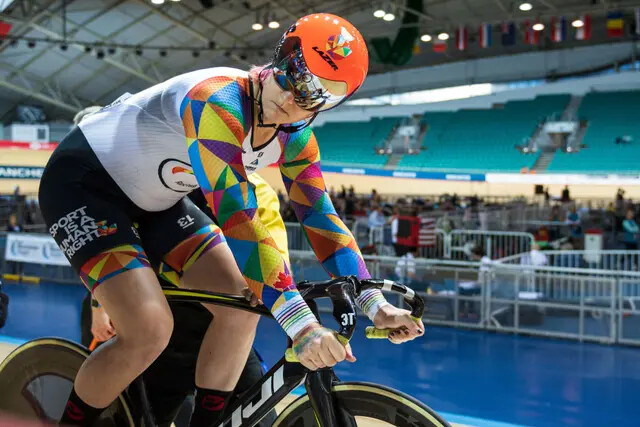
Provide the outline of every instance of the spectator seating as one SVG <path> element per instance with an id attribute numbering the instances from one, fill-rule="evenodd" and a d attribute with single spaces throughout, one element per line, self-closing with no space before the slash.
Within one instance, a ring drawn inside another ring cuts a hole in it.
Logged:
<path id="1" fill-rule="evenodd" d="M 375 148 L 381 146 L 398 122 L 399 118 L 375 118 L 367 122 L 331 122 L 313 129 L 319 143 L 323 163 L 335 163 L 378 166 L 382 166 L 386 163 L 388 156 L 376 154 Z"/>
<path id="2" fill-rule="evenodd" d="M 590 93 L 585 96 L 578 111 L 578 118 L 588 120 L 588 126 L 583 141 L 588 147 L 576 153 L 569 153 L 557 152 L 548 168 L 547 172 L 635 172 L 639 170 L 638 159 L 640 159 L 640 125 L 638 108 L 640 104 L 640 91 L 626 91 L 624 92 L 612 92 Z M 631 136 L 632 142 L 624 144 L 615 144 L 616 137 Z"/>
<path id="3" fill-rule="evenodd" d="M 425 113 L 423 120 L 428 125 L 423 144 L 427 149 L 418 155 L 406 155 L 399 162 L 399 168 L 419 168 L 451 170 L 519 172 L 523 167 L 531 167 L 535 161 L 535 157 L 521 154 L 513 147 L 526 141 L 535 131 L 538 124 L 548 116 L 562 112 L 570 99 L 570 95 L 547 95 L 538 97 L 532 100 L 508 102 L 499 108 L 480 110 L 460 110 L 455 112 Z"/>

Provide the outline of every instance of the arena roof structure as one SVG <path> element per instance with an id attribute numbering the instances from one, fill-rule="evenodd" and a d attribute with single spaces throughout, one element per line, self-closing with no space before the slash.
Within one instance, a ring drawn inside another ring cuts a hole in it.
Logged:
<path id="1" fill-rule="evenodd" d="M 17 104 L 35 104 L 43 106 L 50 119 L 69 118 L 81 107 L 110 102 L 126 91 L 135 92 L 178 74 L 200 68 L 222 65 L 243 68 L 268 61 L 274 45 L 285 28 L 302 15 L 320 11 L 338 14 L 350 20 L 361 30 L 372 51 L 371 73 L 380 75 L 455 62 L 481 60 L 519 54 L 552 51 L 613 43 L 625 45 L 624 53 L 616 56 L 614 61 L 624 61 L 630 46 L 637 46 L 638 35 L 634 35 L 634 14 L 640 0 L 618 0 L 614 3 L 607 0 L 528 0 L 531 10 L 521 10 L 522 1 L 502 0 L 400 0 L 396 1 L 324 0 L 2 0 L 0 5 L 0 75 L 0 117 L 5 123 Z M 378 51 L 371 47 L 374 40 L 387 37 L 392 48 L 402 29 L 414 29 L 411 59 L 401 65 L 381 64 Z M 612 56 L 589 55 L 588 50 L 570 72 L 578 72 L 611 64 Z M 576 40 L 571 23 L 586 14 L 590 16 L 591 35 L 587 40 Z M 523 24 L 537 22 L 547 25 L 536 44 L 524 44 Z M 611 12 L 622 12 L 623 34 L 613 39 L 606 28 Z M 446 52 L 434 52 L 433 42 L 419 42 L 419 36 L 429 34 L 435 40 L 441 32 L 450 35 Z M 502 24 L 512 22 L 516 33 L 517 42 L 505 46 L 500 41 Z M 565 17 L 565 35 L 562 41 L 552 41 L 551 20 L 558 21 Z M 479 28 L 488 23 L 494 40 L 491 46 L 483 47 L 479 41 Z M 458 50 L 455 34 L 463 24 L 467 29 L 465 50 Z M 388 20 L 374 17 L 373 12 L 379 8 L 396 19 Z M 410 89 L 439 86 L 432 78 L 427 85 L 417 84 Z M 385 91 L 380 88 L 365 95 L 369 96 Z M 534 74 L 544 79 L 544 70 Z M 251 29 L 254 24 L 260 24 L 261 30 Z M 441 85 L 452 84 L 444 79 Z M 495 68 L 497 79 L 501 70 Z"/>

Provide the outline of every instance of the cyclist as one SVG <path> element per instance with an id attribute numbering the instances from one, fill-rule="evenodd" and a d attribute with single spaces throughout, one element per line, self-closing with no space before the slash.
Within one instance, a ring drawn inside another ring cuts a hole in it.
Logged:
<path id="1" fill-rule="evenodd" d="M 255 194 L 246 176 L 269 163 L 278 162 L 295 211 L 320 261 L 332 275 L 356 274 L 363 278 L 369 276 L 353 237 L 335 213 L 320 173 L 318 145 L 308 125 L 320 111 L 335 107 L 354 93 L 366 77 L 368 56 L 363 38 L 348 21 L 330 14 L 316 14 L 302 18 L 289 28 L 278 44 L 272 63 L 246 72 L 222 67 L 189 72 L 117 101 L 85 119 L 65 137 L 51 157 L 40 182 L 40 204 L 50 232 L 84 282 L 111 318 L 118 335 L 94 352 L 80 368 L 61 422 L 78 425 L 90 425 L 103 409 L 164 350 L 171 335 L 173 318 L 145 252 L 181 275 L 180 283 L 193 288 L 237 294 L 246 286 L 267 306 L 293 342 L 293 349 L 304 366 L 315 369 L 354 358 L 349 347 L 342 346 L 332 331 L 321 327 L 294 286 L 288 267 L 258 215 Z M 196 370 L 196 406 L 190 425 L 210 425 L 217 419 L 237 381 L 251 347 L 257 321 L 256 315 L 218 307 L 208 307 L 215 317 L 202 340 Z M 390 306 L 379 291 L 367 291 L 357 301 L 377 327 L 399 328 L 391 340 L 401 342 L 423 334 L 423 324 L 413 322 L 407 312 Z M 199 187 L 221 226 L 221 230 L 184 195 Z"/>
<path id="2" fill-rule="evenodd" d="M 158 427 L 168 427 L 175 423 L 179 427 L 188 425 L 193 406 L 191 396 L 195 389 L 194 379 L 199 345 L 212 319 L 211 313 L 199 304 L 174 301 L 169 303 L 174 319 L 174 329 L 168 346 L 142 375 L 146 388 L 151 410 Z M 258 205 L 258 215 L 276 242 L 286 262 L 290 265 L 285 225 L 279 213 L 280 203 L 278 194 L 255 172 L 247 177 L 254 187 Z M 82 344 L 89 347 L 93 338 L 102 343 L 113 337 L 116 332 L 103 308 L 88 294 L 82 306 Z M 256 351 L 252 349 L 233 393 L 238 397 L 261 379 L 263 375 L 262 363 Z M 215 221 L 199 189 L 188 194 L 191 200 Z M 76 126 L 85 117 L 100 110 L 103 107 L 93 106 L 82 110 L 75 115 L 73 121 Z M 158 274 L 163 285 L 179 286 L 178 275 Z M 274 409 L 259 422 L 259 427 L 272 425 L 276 417 Z M 0 328 L 2 325 L 2 287 L 0 281 Z M 150 260 L 151 265 L 157 270 L 162 260 Z"/>

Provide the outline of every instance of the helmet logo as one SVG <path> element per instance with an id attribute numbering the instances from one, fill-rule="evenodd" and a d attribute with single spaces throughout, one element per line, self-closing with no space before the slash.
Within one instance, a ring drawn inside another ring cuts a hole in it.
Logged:
<path id="1" fill-rule="evenodd" d="M 312 48 L 315 52 L 319 54 L 321 58 L 331 66 L 334 71 L 338 71 L 338 67 L 329 55 L 325 52 L 319 49 L 317 46 L 313 46 Z"/>
<path id="2" fill-rule="evenodd" d="M 341 60 L 345 58 L 351 54 L 352 50 L 349 46 L 349 42 L 355 39 L 343 26 L 339 35 L 333 35 L 328 38 L 326 45 L 326 50 L 328 54 L 332 59 L 337 60 Z"/>

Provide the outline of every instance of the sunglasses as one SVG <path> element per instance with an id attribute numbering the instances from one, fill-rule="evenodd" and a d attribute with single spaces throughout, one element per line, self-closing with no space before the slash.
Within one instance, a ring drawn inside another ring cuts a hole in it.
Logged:
<path id="1" fill-rule="evenodd" d="M 301 51 L 295 51 L 278 62 L 273 67 L 273 73 L 275 81 L 282 90 L 291 92 L 297 105 L 304 110 L 315 112 L 320 111 L 324 105 L 334 97 L 323 86 L 319 79 L 309 72 L 304 61 Z"/>

